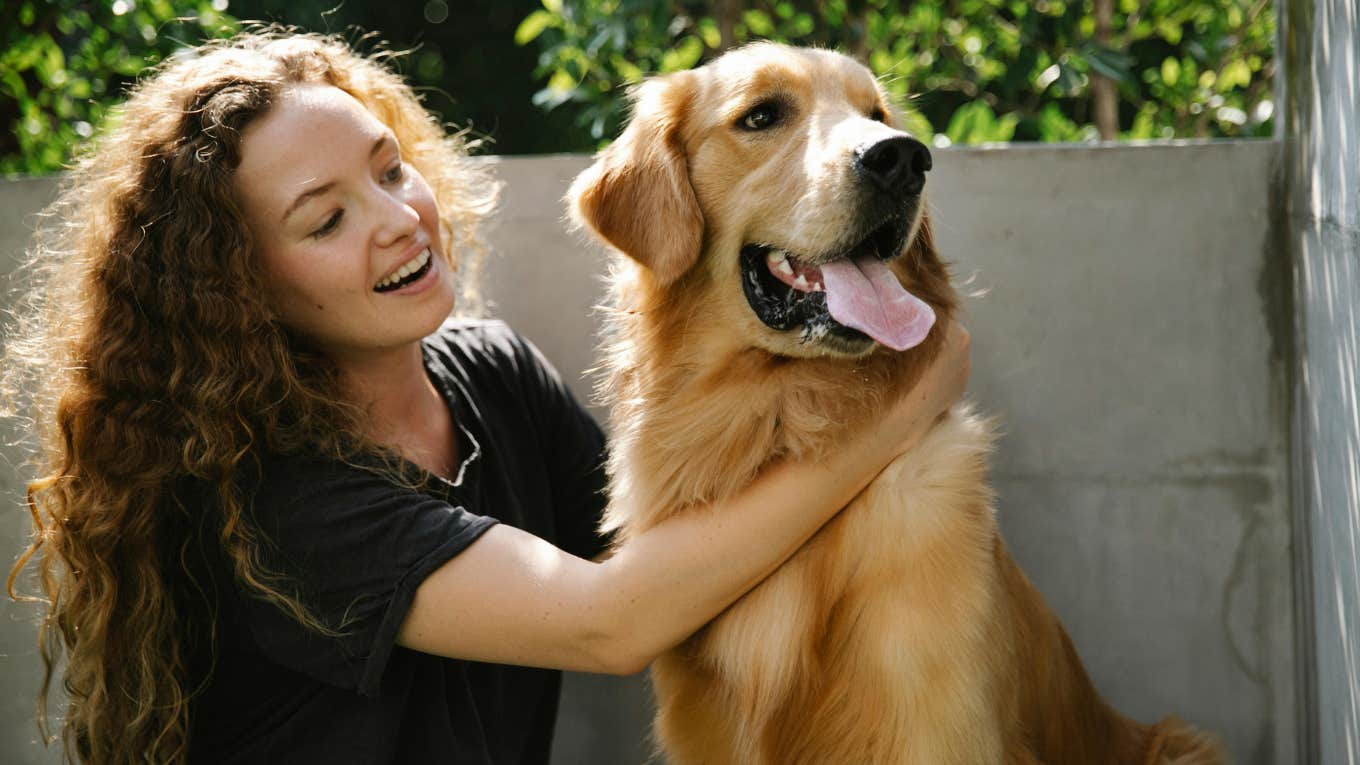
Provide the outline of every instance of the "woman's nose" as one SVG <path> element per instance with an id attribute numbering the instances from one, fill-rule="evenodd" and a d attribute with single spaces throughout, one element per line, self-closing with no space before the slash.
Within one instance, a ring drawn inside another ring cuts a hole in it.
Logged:
<path id="1" fill-rule="evenodd" d="M 384 246 L 396 243 L 403 239 L 412 235 L 418 230 L 420 222 L 419 214 L 408 201 L 404 193 L 399 189 L 395 191 L 383 190 L 377 207 L 378 219 L 378 229 L 376 237 L 379 244 Z"/>

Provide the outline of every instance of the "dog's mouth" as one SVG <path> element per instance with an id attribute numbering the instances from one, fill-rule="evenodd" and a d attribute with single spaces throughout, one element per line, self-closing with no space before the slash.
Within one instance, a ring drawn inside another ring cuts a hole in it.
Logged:
<path id="1" fill-rule="evenodd" d="M 900 214 L 887 218 L 860 241 L 839 254 L 818 257 L 794 254 L 785 248 L 769 244 L 750 244 L 742 248 L 740 260 L 744 293 L 753 311 L 764 324 L 778 331 L 800 330 L 802 342 L 822 342 L 853 351 L 866 350 L 875 341 L 900 352 L 923 342 L 936 317 L 928 304 L 906 291 L 886 263 L 903 253 L 913 216 Z"/>

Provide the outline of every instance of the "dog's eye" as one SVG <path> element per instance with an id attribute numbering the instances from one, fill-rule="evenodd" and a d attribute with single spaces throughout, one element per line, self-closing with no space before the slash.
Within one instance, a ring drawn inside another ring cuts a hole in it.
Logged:
<path id="1" fill-rule="evenodd" d="M 883 109 L 877 106 L 873 107 L 868 116 L 872 120 L 880 122 L 886 122 L 887 115 Z"/>
<path id="2" fill-rule="evenodd" d="M 739 123 L 742 128 L 752 131 L 758 131 L 766 129 L 777 123 L 781 115 L 779 104 L 766 102 L 759 104 L 746 113 Z"/>

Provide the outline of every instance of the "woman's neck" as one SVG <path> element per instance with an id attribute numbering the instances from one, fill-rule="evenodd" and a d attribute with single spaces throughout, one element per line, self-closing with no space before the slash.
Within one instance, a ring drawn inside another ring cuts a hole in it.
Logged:
<path id="1" fill-rule="evenodd" d="M 446 474 L 456 458 L 452 416 L 425 369 L 419 342 L 400 348 L 347 357 L 339 361 L 345 383 L 355 398 L 369 413 L 370 431 L 368 435 L 380 443 L 397 449 L 408 459 L 435 473 Z"/>

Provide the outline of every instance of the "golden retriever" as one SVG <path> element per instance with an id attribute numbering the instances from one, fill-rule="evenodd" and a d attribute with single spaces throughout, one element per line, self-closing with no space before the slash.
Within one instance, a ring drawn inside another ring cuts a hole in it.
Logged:
<path id="1" fill-rule="evenodd" d="M 933 244 L 923 193 L 930 151 L 902 130 L 878 82 L 862 65 L 837 53 L 761 43 L 729 53 L 703 67 L 650 80 L 635 92 L 634 113 L 625 131 L 575 182 L 569 194 L 575 218 L 625 256 L 614 259 L 604 392 L 612 407 L 611 508 L 604 524 L 621 538 L 741 489 L 770 460 L 825 455 L 892 398 L 908 391 L 939 347 L 931 322 L 954 313 L 959 302 Z M 1098 697 L 1060 623 L 1010 558 L 998 534 L 985 464 L 994 439 L 985 421 L 961 406 L 939 422 L 918 446 L 899 458 L 780 569 L 686 642 L 653 663 L 657 741 L 671 762 L 713 765 L 848 765 L 865 763 L 1083 765 L 1223 762 L 1215 740 L 1171 718 L 1150 726 L 1122 717 Z"/>

